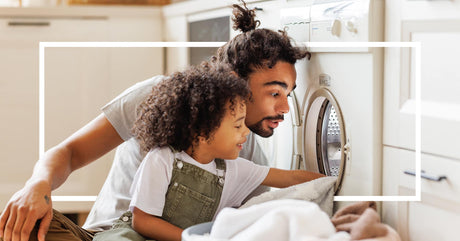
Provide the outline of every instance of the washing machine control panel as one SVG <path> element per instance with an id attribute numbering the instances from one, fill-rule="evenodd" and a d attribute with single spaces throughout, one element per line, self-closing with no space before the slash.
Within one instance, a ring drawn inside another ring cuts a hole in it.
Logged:
<path id="1" fill-rule="evenodd" d="M 310 29 L 310 42 L 366 42 L 371 41 L 368 27 L 369 25 L 369 18 L 370 0 L 317 0 L 312 4 L 310 12 L 311 14 Z M 336 51 L 335 48 L 328 49 L 324 48 L 319 49 L 311 48 L 312 51 L 318 50 L 320 52 L 325 52 Z M 349 49 L 349 51 L 359 51 L 359 49 Z M 361 51 L 367 51 L 367 48 L 362 48 Z M 342 48 L 338 51 L 347 51 Z"/>
<path id="2" fill-rule="evenodd" d="M 287 32 L 289 36 L 298 42 L 309 42 L 310 40 L 309 32 L 310 28 L 310 6 L 303 6 L 299 7 L 294 7 L 284 8 L 280 10 L 280 19 L 281 25 Z"/>

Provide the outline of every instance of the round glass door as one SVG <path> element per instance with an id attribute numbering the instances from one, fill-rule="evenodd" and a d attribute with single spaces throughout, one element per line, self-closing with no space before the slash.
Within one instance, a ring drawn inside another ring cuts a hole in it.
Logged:
<path id="1" fill-rule="evenodd" d="M 320 172 L 328 176 L 339 176 L 341 153 L 341 134 L 339 122 L 337 118 L 337 114 L 335 109 L 333 105 L 326 99 L 324 111 L 322 114 L 322 121 L 318 121 L 319 126 L 320 130 L 318 137 L 320 138 L 317 152 L 321 153 L 320 164 Z"/>
<path id="2" fill-rule="evenodd" d="M 340 188 L 345 166 L 345 161 L 348 155 L 348 147 L 344 124 L 340 108 L 333 95 L 328 90 L 323 88 L 316 91 L 310 96 L 306 109 L 304 123 L 304 136 L 303 141 L 306 170 L 315 171 L 330 176 L 334 176 L 338 177 L 335 189 L 337 193 Z"/>

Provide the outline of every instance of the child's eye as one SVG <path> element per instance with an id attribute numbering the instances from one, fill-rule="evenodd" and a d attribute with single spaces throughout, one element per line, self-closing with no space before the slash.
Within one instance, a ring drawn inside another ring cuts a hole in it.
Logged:
<path id="1" fill-rule="evenodd" d="M 240 125 L 239 126 L 235 126 L 235 128 L 239 129 L 243 126 Z"/>

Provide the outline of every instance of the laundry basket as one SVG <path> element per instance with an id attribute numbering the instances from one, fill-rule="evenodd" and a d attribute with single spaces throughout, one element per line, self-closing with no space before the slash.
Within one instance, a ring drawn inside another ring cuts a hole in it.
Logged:
<path id="1" fill-rule="evenodd" d="M 191 226 L 185 229 L 182 233 L 182 241 L 190 241 L 192 240 L 191 235 L 203 235 L 207 233 L 210 233 L 213 223 L 214 222 L 205 222 L 207 223 L 203 223 Z"/>

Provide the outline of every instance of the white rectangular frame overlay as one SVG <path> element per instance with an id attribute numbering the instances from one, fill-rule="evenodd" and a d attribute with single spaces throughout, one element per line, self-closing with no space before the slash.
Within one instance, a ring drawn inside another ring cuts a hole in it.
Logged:
<path id="1" fill-rule="evenodd" d="M 346 47 L 350 48 L 357 47 L 406 47 L 415 49 L 415 146 L 415 196 L 334 196 L 334 201 L 421 201 L 421 42 L 305 42 L 304 45 L 308 47 Z M 220 47 L 227 42 L 40 42 L 39 45 L 39 158 L 41 159 L 45 152 L 45 63 L 45 48 L 51 48 L 55 47 L 68 48 L 107 47 L 115 48 L 136 47 Z M 95 201 L 97 196 L 52 196 L 52 201 Z"/>

